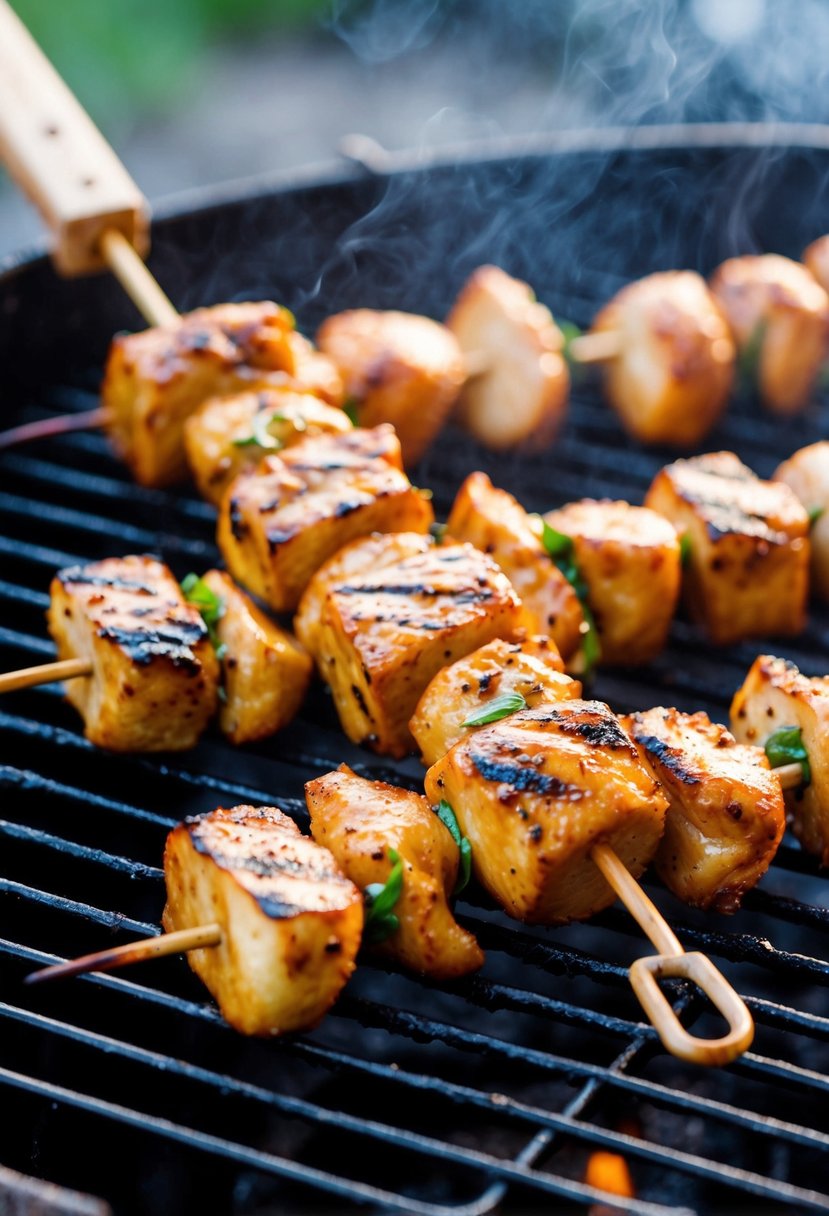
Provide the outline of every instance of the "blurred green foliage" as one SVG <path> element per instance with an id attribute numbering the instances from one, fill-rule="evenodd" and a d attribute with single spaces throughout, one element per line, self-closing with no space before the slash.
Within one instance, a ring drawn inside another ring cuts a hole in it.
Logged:
<path id="1" fill-rule="evenodd" d="M 105 130 L 126 122 L 138 112 L 161 110 L 209 70 L 212 47 L 239 38 L 319 28 L 322 19 L 330 10 L 330 0 L 12 0 L 12 5 L 78 97 Z"/>

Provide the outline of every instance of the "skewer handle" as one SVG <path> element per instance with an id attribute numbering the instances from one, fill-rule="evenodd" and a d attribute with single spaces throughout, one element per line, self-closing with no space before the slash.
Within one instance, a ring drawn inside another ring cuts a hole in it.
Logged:
<path id="1" fill-rule="evenodd" d="M 59 978 L 66 978 L 90 971 L 108 971 L 123 966 L 201 948 L 217 946 L 222 941 L 222 929 L 217 923 L 211 923 L 156 936 L 118 947 L 86 955 L 66 962 L 53 965 L 32 973 L 25 978 L 24 983 L 31 985 Z"/>
<path id="2" fill-rule="evenodd" d="M 41 212 L 54 237 L 53 260 L 59 273 L 72 276 L 104 269 L 107 265 L 99 245 L 103 232 L 116 229 L 142 255 L 148 248 L 148 203 L 122 164 L 6 1 L 0 0 L 0 154 L 12 175 Z"/>
<path id="3" fill-rule="evenodd" d="M 600 363 L 609 361 L 617 357 L 622 353 L 623 347 L 622 335 L 614 331 L 596 331 L 581 335 L 572 339 L 569 345 L 569 354 L 573 361 L 582 364 Z"/>
<path id="4" fill-rule="evenodd" d="M 8 692 L 53 682 L 86 676 L 92 674 L 92 664 L 88 659 L 77 658 L 44 664 L 0 675 L 0 693 Z"/>
<path id="5" fill-rule="evenodd" d="M 710 959 L 698 952 L 687 953 L 659 911 L 611 848 L 603 844 L 596 844 L 591 851 L 592 859 L 616 894 L 658 950 L 659 954 L 637 959 L 629 970 L 630 982 L 642 1007 L 667 1050 L 677 1057 L 697 1064 L 716 1066 L 727 1064 L 747 1050 L 754 1038 L 754 1023 L 747 1006 Z M 689 1033 L 682 1025 L 658 984 L 660 978 L 682 978 L 698 984 L 728 1024 L 728 1033 L 717 1039 L 703 1039 Z"/>

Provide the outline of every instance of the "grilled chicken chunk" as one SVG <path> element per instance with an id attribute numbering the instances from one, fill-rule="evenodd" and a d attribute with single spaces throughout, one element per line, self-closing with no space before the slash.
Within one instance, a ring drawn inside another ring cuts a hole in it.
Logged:
<path id="1" fill-rule="evenodd" d="M 200 493 L 209 501 L 218 505 L 225 490 L 239 473 L 258 464 L 266 453 L 282 450 L 311 435 L 348 432 L 352 427 L 348 417 L 341 409 L 327 404 L 314 395 L 282 388 L 243 392 L 209 399 L 185 421 L 184 438 L 187 459 Z"/>
<path id="2" fill-rule="evenodd" d="M 797 727 L 809 761 L 811 780 L 806 787 L 786 792 L 786 801 L 792 814 L 795 833 L 808 851 L 818 856 L 824 866 L 829 865 L 829 753 L 826 748 L 829 737 L 829 677 L 805 677 L 792 662 L 761 654 L 753 664 L 743 684 L 734 696 L 730 711 L 732 732 L 739 741 L 763 747 L 774 732 L 784 727 Z"/>
<path id="3" fill-rule="evenodd" d="M 648 493 L 644 504 L 669 519 L 679 534 L 687 537 L 688 551 L 682 588 L 693 616 L 704 625 L 713 643 L 726 644 L 750 637 L 797 634 L 805 626 L 810 552 L 808 515 L 789 488 L 780 483 L 762 481 L 731 452 L 719 452 L 674 462 L 659 472 Z"/>
<path id="4" fill-rule="evenodd" d="M 803 251 L 802 262 L 824 290 L 829 292 L 829 235 L 825 235 L 816 239 Z"/>
<path id="5" fill-rule="evenodd" d="M 217 541 L 232 576 L 277 611 L 294 610 L 312 574 L 345 543 L 373 532 L 427 531 L 434 518 L 431 505 L 399 469 L 400 448 L 392 427 L 385 425 L 369 430 L 355 428 L 346 434 L 309 437 L 278 456 L 266 457 L 258 468 L 241 473 L 226 491 L 220 508 Z"/>
<path id="6" fill-rule="evenodd" d="M 711 288 L 727 319 L 739 350 L 756 347 L 758 352 L 757 375 L 759 393 L 765 404 L 776 413 L 790 415 L 802 409 L 810 398 L 815 381 L 829 349 L 829 295 L 808 270 L 799 263 L 775 254 L 737 257 L 724 262 L 711 277 Z"/>
<path id="7" fill-rule="evenodd" d="M 604 365 L 605 394 L 628 432 L 644 443 L 661 443 L 684 447 L 699 443 L 715 423 L 726 404 L 734 378 L 735 348 L 725 317 L 702 277 L 691 271 L 667 271 L 650 275 L 624 287 L 600 312 L 593 322 L 593 333 L 612 332 L 619 337 L 619 353 Z"/>
<path id="8" fill-rule="evenodd" d="M 543 518 L 552 529 L 573 540 L 575 563 L 588 591 L 588 601 L 599 634 L 602 664 L 631 666 L 647 662 L 663 650 L 680 591 L 681 577 L 680 544 L 674 525 L 656 512 L 620 501 L 586 499 L 547 513 Z"/>
<path id="9" fill-rule="evenodd" d="M 811 523 L 810 540 L 812 586 L 823 601 L 829 602 L 829 441 L 820 441 L 800 449 L 778 467 L 774 474 L 774 480 L 782 482 L 791 488 L 809 515 Z"/>
<path id="10" fill-rule="evenodd" d="M 496 637 L 512 638 L 520 627 L 521 604 L 507 579 L 488 557 L 466 544 L 446 544 L 343 580 L 330 588 L 323 609 L 315 655 L 321 673 L 330 686 L 344 731 L 353 741 L 366 743 L 382 754 L 400 757 L 413 748 L 408 723 L 427 684 L 442 667 Z"/>
<path id="11" fill-rule="evenodd" d="M 500 451 L 523 444 L 541 447 L 551 444 L 565 416 L 570 386 L 569 374 L 563 354 L 564 340 L 548 309 L 537 301 L 530 287 L 494 266 L 481 266 L 475 271 L 461 291 L 446 322 L 467 357 L 469 378 L 463 388 L 458 411 L 461 423 L 487 447 Z"/>
<path id="12" fill-rule="evenodd" d="M 604 842 L 615 850 L 631 873 L 638 878 L 653 857 L 662 834 L 667 803 L 653 777 L 607 705 L 575 699 L 537 705 L 470 733 L 430 768 L 426 776 L 426 796 L 432 801 L 447 800 L 454 810 L 461 830 L 471 842 L 475 876 L 512 916 L 531 923 L 560 924 L 589 917 L 614 902 L 615 895 L 589 856 L 593 845 Z"/>
<path id="13" fill-rule="evenodd" d="M 778 779 L 772 774 L 762 748 L 740 745 L 723 725 L 712 723 L 705 713 L 685 714 L 677 710 L 659 707 L 622 718 L 623 724 L 668 798 L 665 833 L 655 857 L 656 868 L 663 881 L 679 898 L 694 906 L 730 913 L 737 910 L 744 894 L 764 876 L 777 850 L 785 828 L 785 809 Z"/>
<path id="14" fill-rule="evenodd" d="M 102 387 L 102 404 L 109 413 L 109 430 L 113 445 L 142 485 L 159 486 L 172 483 L 188 475 L 182 432 L 186 420 L 207 397 L 257 387 L 271 375 L 287 385 L 293 381 L 298 368 L 293 317 L 288 311 L 270 302 L 219 305 L 190 312 L 173 324 L 115 338 L 111 346 Z"/>
<path id="15" fill-rule="evenodd" d="M 426 317 L 399 312 L 356 309 L 327 318 L 317 333 L 318 347 L 331 358 L 342 376 L 347 396 L 356 404 L 359 426 L 372 427 L 384 422 L 393 424 L 400 440 L 404 461 L 407 467 L 419 460 L 444 425 L 465 378 L 465 363 L 456 339 L 446 327 Z"/>
<path id="16" fill-rule="evenodd" d="M 485 711 L 507 693 L 521 694 L 527 706 L 534 706 L 542 702 L 581 697 L 581 683 L 563 674 L 563 663 L 554 642 L 550 638 L 538 636 L 523 641 L 513 642 L 496 639 L 438 672 L 421 697 L 409 725 L 425 764 L 430 766 L 443 756 L 454 744 L 468 735 L 467 719 Z"/>
<path id="17" fill-rule="evenodd" d="M 276 808 L 240 806 L 185 821 L 168 835 L 164 858 L 167 898 L 162 924 L 167 932 L 216 922 L 223 930 L 220 945 L 188 952 L 189 964 L 215 998 L 225 1019 L 238 1031 L 252 1035 L 275 1035 L 313 1027 L 333 1004 L 353 970 L 363 925 L 363 898 L 354 884 L 342 874 L 330 852 L 301 834 L 293 821 Z"/>
<path id="18" fill-rule="evenodd" d="M 297 638 L 313 655 L 318 649 L 318 639 L 327 593 L 336 585 L 368 572 L 375 572 L 404 558 L 429 551 L 435 545 L 432 536 L 423 533 L 405 532 L 399 533 L 375 534 L 357 539 L 336 552 L 312 577 L 303 593 L 294 621 L 294 628 Z"/>
<path id="19" fill-rule="evenodd" d="M 313 669 L 312 659 L 292 636 L 269 619 L 233 582 L 225 572 L 210 570 L 202 579 L 222 604 L 222 613 L 215 628 L 217 641 L 223 649 L 222 664 L 224 698 L 220 707 L 219 724 L 224 734 L 237 745 L 265 738 L 286 726 L 296 715 L 307 691 Z"/>
<path id="20" fill-rule="evenodd" d="M 448 902 L 457 881 L 460 852 L 450 833 L 423 796 L 379 781 L 368 781 L 344 766 L 305 785 L 313 839 L 330 850 L 345 874 L 363 891 L 373 883 L 386 884 L 393 866 L 388 850 L 396 850 L 403 862 L 403 885 L 394 910 L 400 926 L 375 949 L 400 961 L 406 968 L 440 979 L 453 979 L 481 968 L 485 957 L 473 935 L 457 925 Z"/>
<path id="21" fill-rule="evenodd" d="M 565 661 L 570 660 L 580 648 L 585 621 L 581 606 L 573 587 L 555 565 L 543 546 L 540 535 L 540 523 L 532 518 L 509 493 L 494 487 L 486 474 L 475 471 L 467 477 L 457 494 L 447 522 L 447 533 L 454 538 L 469 542 L 492 556 L 510 580 L 522 601 L 525 627 L 532 634 L 546 634 L 553 638 Z"/>
<path id="22" fill-rule="evenodd" d="M 67 698 L 84 719 L 86 737 L 96 745 L 115 751 L 183 750 L 194 746 L 216 709 L 219 668 L 206 626 L 197 610 L 187 603 L 176 580 L 164 564 L 145 556 L 130 556 L 62 569 L 52 581 L 47 621 L 60 659 L 87 658 L 92 665 L 92 675 L 67 682 Z"/>

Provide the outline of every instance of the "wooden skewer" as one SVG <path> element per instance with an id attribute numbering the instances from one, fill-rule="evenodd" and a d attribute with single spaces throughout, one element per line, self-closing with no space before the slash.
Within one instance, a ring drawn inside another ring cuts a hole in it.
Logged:
<path id="1" fill-rule="evenodd" d="M 0 433 L 0 451 L 28 442 L 79 430 L 95 429 L 105 425 L 109 415 L 105 409 L 99 408 L 78 413 L 61 415 L 16 427 Z"/>
<path id="2" fill-rule="evenodd" d="M 803 783 L 803 771 L 799 762 L 781 766 L 771 770 L 780 780 L 781 787 L 784 791 L 799 788 Z"/>
<path id="3" fill-rule="evenodd" d="M 698 952 L 687 953 L 659 911 L 613 850 L 605 844 L 595 844 L 590 856 L 618 897 L 640 926 L 659 953 L 636 961 L 629 970 L 630 980 L 639 1001 L 667 1050 L 679 1058 L 701 1065 L 716 1066 L 728 1063 L 748 1049 L 754 1037 L 753 1019 L 743 1000 L 709 959 Z M 717 1039 L 703 1039 L 691 1034 L 684 1028 L 659 987 L 657 980 L 670 977 L 691 980 L 702 989 L 728 1024 L 728 1033 Z"/>
<path id="4" fill-rule="evenodd" d="M 623 351 L 623 339 L 620 333 L 612 331 L 600 331 L 593 333 L 586 333 L 571 340 L 568 352 L 570 359 L 580 364 L 591 364 L 608 362 L 618 357 Z M 486 374 L 492 366 L 492 358 L 486 350 L 471 350 L 464 353 L 464 359 L 467 377 L 471 379 Z"/>
<path id="5" fill-rule="evenodd" d="M 74 658 L 39 665 L 0 675 L 0 693 L 9 692 L 62 680 L 90 676 L 93 670 L 92 664 L 88 659 Z"/>
<path id="6" fill-rule="evenodd" d="M 24 984 L 31 985 L 60 978 L 66 978 L 90 971 L 108 971 L 123 966 L 202 948 L 214 947 L 221 943 L 223 935 L 220 924 L 212 923 L 155 936 L 119 947 L 85 955 L 76 959 L 50 966 L 30 974 L 24 980 Z"/>
<path id="7" fill-rule="evenodd" d="M 178 320 L 179 314 L 134 247 L 118 229 L 107 229 L 100 238 L 100 248 L 110 268 L 139 311 L 151 326 L 171 326 Z"/>

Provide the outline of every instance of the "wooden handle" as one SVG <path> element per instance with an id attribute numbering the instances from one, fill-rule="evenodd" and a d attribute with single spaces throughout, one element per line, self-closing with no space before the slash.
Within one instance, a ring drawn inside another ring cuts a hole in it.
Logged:
<path id="1" fill-rule="evenodd" d="M 754 1022 L 745 1003 L 711 961 L 700 953 L 685 953 L 674 932 L 611 847 L 598 842 L 591 850 L 591 857 L 611 887 L 660 953 L 638 959 L 629 970 L 630 981 L 642 1007 L 667 1050 L 679 1058 L 701 1065 L 718 1066 L 731 1062 L 750 1047 L 754 1034 Z M 663 978 L 685 978 L 695 983 L 704 991 L 728 1025 L 728 1033 L 718 1039 L 704 1039 L 690 1034 L 682 1025 L 673 1009 L 660 989 L 657 980 Z"/>
<path id="2" fill-rule="evenodd" d="M 104 231 L 118 230 L 142 256 L 148 249 L 148 204 L 127 171 L 5 0 L 0 0 L 0 154 L 12 175 L 41 212 L 54 237 L 53 258 L 56 267 L 63 275 L 79 275 L 107 268 L 99 245 Z"/>

